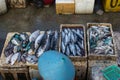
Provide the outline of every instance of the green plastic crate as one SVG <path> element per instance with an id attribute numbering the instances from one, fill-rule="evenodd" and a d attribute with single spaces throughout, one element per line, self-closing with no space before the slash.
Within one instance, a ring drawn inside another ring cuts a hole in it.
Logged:
<path id="1" fill-rule="evenodd" d="M 104 77 L 108 80 L 120 80 L 120 68 L 118 66 L 114 65 L 113 65 L 111 66 L 110 66 L 106 68 L 103 70 L 102 70 Z"/>

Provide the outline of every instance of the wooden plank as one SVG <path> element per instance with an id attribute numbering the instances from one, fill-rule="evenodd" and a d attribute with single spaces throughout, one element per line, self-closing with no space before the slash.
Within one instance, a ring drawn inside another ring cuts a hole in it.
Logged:
<path id="1" fill-rule="evenodd" d="M 110 60 L 117 60 L 116 50 L 117 52 L 116 48 L 113 36 L 113 34 L 112 25 L 109 23 L 87 23 L 87 30 L 92 26 L 105 26 L 110 27 L 111 37 L 113 38 L 112 42 L 113 40 L 113 43 L 114 55 L 99 55 L 92 53 L 90 53 L 90 49 L 89 36 L 89 31 L 87 31 L 87 36 L 88 50 L 88 59 L 92 59 L 96 60 L 100 59 L 99 60 L 103 59 Z"/>

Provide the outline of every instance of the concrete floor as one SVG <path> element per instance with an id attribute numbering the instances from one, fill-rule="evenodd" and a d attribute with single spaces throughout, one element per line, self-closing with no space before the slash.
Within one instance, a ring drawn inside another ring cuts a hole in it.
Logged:
<path id="1" fill-rule="evenodd" d="M 59 30 L 59 25 L 61 24 L 65 24 L 78 23 L 86 25 L 87 22 L 108 22 L 113 24 L 113 30 L 116 31 L 120 31 L 120 18 L 119 20 L 120 16 L 120 13 L 105 13 L 104 15 L 100 16 L 95 14 L 85 15 L 56 15 L 55 10 L 55 6 L 51 6 L 50 8 L 44 8 L 38 9 L 32 6 L 28 6 L 27 8 L 23 9 L 11 9 L 7 12 L 9 13 L 3 14 L 5 15 L 0 16 L 0 46 L 1 44 L 0 49 L 0 53 L 1 53 L 6 36 L 8 32 L 24 32 L 28 31 L 31 32 L 37 29 L 44 30 L 48 29 L 55 30 L 55 29 Z"/>

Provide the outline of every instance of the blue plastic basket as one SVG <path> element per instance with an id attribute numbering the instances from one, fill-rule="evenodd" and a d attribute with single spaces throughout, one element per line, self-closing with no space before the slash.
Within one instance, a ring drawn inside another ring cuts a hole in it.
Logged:
<path id="1" fill-rule="evenodd" d="M 106 68 L 103 70 L 102 70 L 104 77 L 108 80 L 120 80 L 120 68 L 118 66 L 114 65 L 113 65 L 111 66 L 110 66 Z"/>

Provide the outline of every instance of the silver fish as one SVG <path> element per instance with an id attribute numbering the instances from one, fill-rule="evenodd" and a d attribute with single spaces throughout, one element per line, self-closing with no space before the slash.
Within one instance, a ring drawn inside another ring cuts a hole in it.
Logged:
<path id="1" fill-rule="evenodd" d="M 10 60 L 11 63 L 9 64 L 13 65 L 14 65 L 14 64 L 17 60 L 20 53 L 15 53 L 11 58 L 11 62 Z"/>
<path id="2" fill-rule="evenodd" d="M 45 50 L 41 47 L 39 47 L 38 51 L 34 54 L 36 54 L 36 57 L 40 57 L 43 53 Z"/>
<path id="3" fill-rule="evenodd" d="M 53 50 L 57 50 L 57 46 L 58 38 L 58 33 L 59 32 L 55 31 L 53 36 L 51 40 L 51 49 Z"/>
<path id="4" fill-rule="evenodd" d="M 28 51 L 28 55 L 29 54 L 31 55 L 35 53 L 33 49 L 29 49 Z"/>
<path id="5" fill-rule="evenodd" d="M 4 53 L 5 57 L 7 57 L 11 54 L 15 52 L 13 52 L 14 46 L 12 43 L 8 43 L 7 47 L 5 48 Z"/>
<path id="6" fill-rule="evenodd" d="M 21 42 L 16 38 L 14 38 L 11 40 L 12 44 L 13 44 L 17 46 L 20 46 L 21 44 Z"/>
<path id="7" fill-rule="evenodd" d="M 68 30 L 66 29 L 64 29 L 65 34 L 69 33 L 68 32 Z"/>
<path id="8" fill-rule="evenodd" d="M 17 53 L 18 49 L 18 46 L 14 46 L 13 52 L 16 53 Z"/>
<path id="9" fill-rule="evenodd" d="M 36 39 L 40 34 L 40 30 L 37 30 L 31 34 L 29 38 L 30 43 L 31 42 L 34 42 Z"/>
<path id="10" fill-rule="evenodd" d="M 66 33 L 65 38 L 65 42 L 64 40 L 65 46 L 70 42 L 70 39 L 68 35 Z"/>
<path id="11" fill-rule="evenodd" d="M 35 48 L 38 48 L 41 42 L 43 37 L 44 37 L 45 33 L 44 31 L 44 33 L 39 35 L 35 41 Z"/>
<path id="12" fill-rule="evenodd" d="M 62 53 L 65 53 L 65 46 L 63 42 L 62 41 L 62 45 L 61 43 L 62 47 L 61 45 Z"/>
<path id="13" fill-rule="evenodd" d="M 35 64 L 37 63 L 38 59 L 35 55 L 27 55 L 26 60 L 27 61 L 30 63 Z"/>
<path id="14" fill-rule="evenodd" d="M 24 64 L 26 62 L 26 58 L 28 54 L 27 53 L 23 53 L 25 54 L 21 55 L 21 60 Z"/>
<path id="15" fill-rule="evenodd" d="M 8 64 L 12 62 L 10 62 L 11 60 L 11 56 L 12 58 L 13 54 L 11 54 L 6 58 L 6 63 Z"/>
<path id="16" fill-rule="evenodd" d="M 21 33 L 20 36 L 22 39 L 23 40 L 27 40 L 29 38 L 28 34 L 24 33 Z"/>
<path id="17" fill-rule="evenodd" d="M 70 43 L 72 44 L 69 44 L 70 48 L 71 53 L 72 51 L 73 56 L 76 56 L 76 52 L 74 43 Z"/>
<path id="18" fill-rule="evenodd" d="M 62 40 L 64 40 L 65 36 L 65 34 L 63 30 L 62 32 Z"/>
<path id="19" fill-rule="evenodd" d="M 77 53 L 76 51 L 77 55 L 82 56 L 81 54 L 81 50 L 78 45 L 75 45 L 76 49 Z"/>
<path id="20" fill-rule="evenodd" d="M 20 53 L 19 53 L 17 61 L 20 62 L 21 61 L 21 57 L 23 55 Z"/>
<path id="21" fill-rule="evenodd" d="M 69 56 L 70 55 L 70 51 L 69 46 L 67 46 L 66 51 L 66 55 Z"/>

